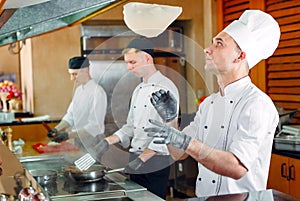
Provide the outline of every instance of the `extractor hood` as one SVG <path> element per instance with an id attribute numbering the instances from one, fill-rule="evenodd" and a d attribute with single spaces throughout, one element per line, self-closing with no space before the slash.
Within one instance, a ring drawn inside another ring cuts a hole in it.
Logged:
<path id="1" fill-rule="evenodd" d="M 50 0 L 48 1 L 24 7 L 17 8 L 7 21 L 3 25 L 0 29 L 0 46 L 22 40 L 51 31 L 57 29 L 68 26 L 77 22 L 79 22 L 83 19 L 88 19 L 88 17 L 105 11 L 115 6 L 125 2 L 125 0 Z"/>

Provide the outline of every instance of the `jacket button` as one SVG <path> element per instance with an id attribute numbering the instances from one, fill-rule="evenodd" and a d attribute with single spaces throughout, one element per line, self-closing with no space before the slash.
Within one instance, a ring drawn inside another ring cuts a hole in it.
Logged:
<path id="1" fill-rule="evenodd" d="M 212 180 L 212 183 L 215 183 L 215 180 Z"/>
<path id="2" fill-rule="evenodd" d="M 132 107 L 135 108 L 136 108 L 136 106 Z"/>
<path id="3" fill-rule="evenodd" d="M 155 86 L 153 83 L 152 86 Z"/>
<path id="4" fill-rule="evenodd" d="M 221 128 L 223 129 L 224 127 L 222 124 Z"/>
<path id="5" fill-rule="evenodd" d="M 213 101 L 211 101 L 211 104 L 213 104 Z"/>
<path id="6" fill-rule="evenodd" d="M 207 129 L 207 126 L 204 126 L 205 129 Z"/>
<path id="7" fill-rule="evenodd" d="M 147 107 L 147 105 L 144 105 L 144 107 Z"/>
<path id="8" fill-rule="evenodd" d="M 199 181 L 201 181 L 201 178 L 198 178 Z"/>
<path id="9" fill-rule="evenodd" d="M 230 103 L 232 104 L 233 102 L 231 99 Z"/>

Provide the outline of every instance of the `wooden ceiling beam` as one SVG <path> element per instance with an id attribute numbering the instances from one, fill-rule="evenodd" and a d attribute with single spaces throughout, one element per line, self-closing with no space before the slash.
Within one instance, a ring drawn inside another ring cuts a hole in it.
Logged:
<path id="1" fill-rule="evenodd" d="M 2 27 L 14 13 L 17 9 L 6 9 L 2 11 L 1 10 L 0 19 L 0 30 Z"/>
<path id="2" fill-rule="evenodd" d="M 4 2 L 5 4 L 6 0 L 0 0 L 0 16 L 2 14 L 3 10 Z"/>
<path id="3" fill-rule="evenodd" d="M 5 5 L 6 0 L 0 0 L 0 30 L 2 27 L 8 20 L 13 14 L 16 10 L 17 9 L 3 9 L 4 3 Z"/>

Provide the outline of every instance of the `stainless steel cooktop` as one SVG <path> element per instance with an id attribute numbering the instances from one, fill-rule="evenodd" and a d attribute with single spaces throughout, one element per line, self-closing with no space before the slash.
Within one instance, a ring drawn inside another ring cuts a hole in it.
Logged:
<path id="1" fill-rule="evenodd" d="M 49 169 L 58 171 L 57 177 L 56 181 L 45 184 L 40 184 L 40 185 L 50 197 L 52 201 L 53 200 L 66 200 L 68 197 L 68 200 L 108 200 L 106 201 L 113 200 L 128 201 L 133 200 L 126 196 L 126 192 L 124 188 L 111 180 L 105 176 L 101 180 L 93 182 L 78 182 L 71 179 L 64 174 L 64 167 L 72 164 L 65 159 L 63 155 L 47 155 L 49 156 L 33 157 L 25 157 L 20 159 L 20 161 L 24 167 L 28 170 L 39 169 L 49 170 Z"/>

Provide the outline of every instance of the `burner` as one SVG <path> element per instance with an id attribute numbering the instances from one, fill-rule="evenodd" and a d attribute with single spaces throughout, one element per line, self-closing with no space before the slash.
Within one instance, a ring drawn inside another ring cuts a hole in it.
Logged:
<path id="1" fill-rule="evenodd" d="M 93 182 L 76 182 L 69 179 L 66 179 L 64 183 L 63 190 L 67 191 L 69 193 L 74 194 L 82 192 L 100 192 L 107 191 L 109 190 L 108 185 L 109 187 L 108 182 L 103 179 L 99 181 Z"/>

